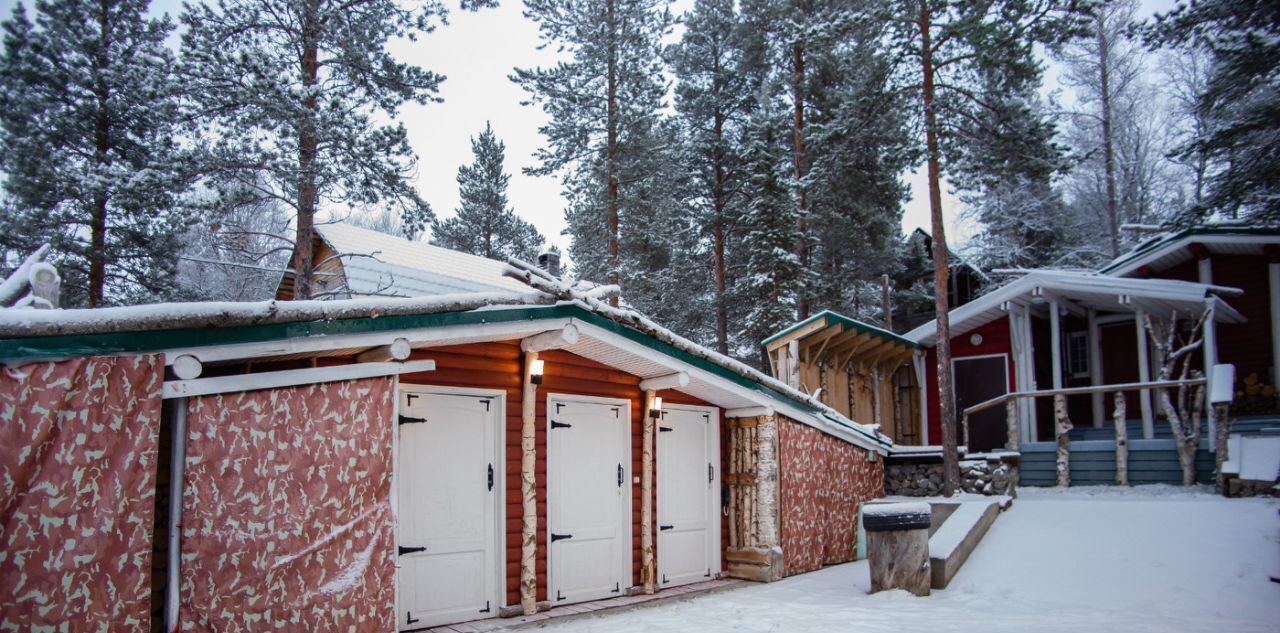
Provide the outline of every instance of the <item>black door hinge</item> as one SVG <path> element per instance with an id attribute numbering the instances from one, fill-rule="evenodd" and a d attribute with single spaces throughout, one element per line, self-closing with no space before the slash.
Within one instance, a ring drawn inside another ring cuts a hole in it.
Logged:
<path id="1" fill-rule="evenodd" d="M 559 414 L 561 410 L 564 406 L 567 406 L 563 403 L 556 403 L 556 413 Z"/>
<path id="2" fill-rule="evenodd" d="M 416 418 L 403 415 L 399 415 L 399 424 L 402 425 L 406 424 L 423 423 L 427 422 L 427 418 Z"/>
<path id="3" fill-rule="evenodd" d="M 707 573 L 703 576 L 706 577 L 711 577 L 711 571 L 709 567 L 707 570 Z"/>
<path id="4" fill-rule="evenodd" d="M 407 405 L 411 405 L 414 398 L 421 397 L 417 394 L 406 394 L 406 403 Z"/>
<path id="5" fill-rule="evenodd" d="M 618 463 L 617 470 L 617 483 L 618 487 L 623 487 L 623 478 L 624 474 L 622 465 Z"/>
<path id="6" fill-rule="evenodd" d="M 618 583 L 615 583 L 615 589 L 610 591 L 612 592 L 610 593 L 620 593 L 620 582 L 616 582 Z"/>
<path id="7" fill-rule="evenodd" d="M 490 406 L 491 400 L 489 399 L 481 399 L 480 401 L 485 407 L 486 411 L 490 411 Z"/>
<path id="8" fill-rule="evenodd" d="M 704 423 L 709 423 L 710 419 L 710 418 L 709 414 L 703 414 L 704 419 Z"/>
<path id="9" fill-rule="evenodd" d="M 659 426 L 659 432 L 672 432 L 674 428 L 668 427 L 663 427 Z"/>
<path id="10" fill-rule="evenodd" d="M 619 418 L 620 416 L 620 408 L 618 407 L 612 407 L 612 410 L 615 416 L 615 418 Z"/>
<path id="11" fill-rule="evenodd" d="M 424 551 L 428 549 L 425 547 L 408 547 L 400 546 L 398 549 L 398 554 L 402 556 L 406 554 Z"/>
<path id="12" fill-rule="evenodd" d="M 492 610 L 491 609 L 490 601 L 486 600 L 486 605 L 484 609 L 479 610 L 480 613 L 488 613 Z"/>
<path id="13" fill-rule="evenodd" d="M 551 429 L 564 428 L 571 428 L 573 424 L 558 422 L 553 420 L 550 425 Z"/>
<path id="14" fill-rule="evenodd" d="M 556 600 L 558 601 L 562 601 L 566 599 L 566 597 L 562 596 L 560 591 L 561 590 L 557 589 L 557 594 Z"/>
<path id="15" fill-rule="evenodd" d="M 665 531 L 673 529 L 675 527 L 672 525 L 660 525 L 659 527 L 660 531 Z"/>
<path id="16" fill-rule="evenodd" d="M 407 611 L 406 619 L 406 623 L 408 624 L 412 624 L 420 621 L 420 620 L 412 618 L 412 613 Z"/>
<path id="17" fill-rule="evenodd" d="M 494 468 L 492 464 L 488 464 L 487 478 L 488 490 L 492 492 L 494 485 Z"/>
<path id="18" fill-rule="evenodd" d="M 666 578 L 665 573 L 662 576 L 662 584 L 669 584 L 670 581 Z"/>
<path id="19" fill-rule="evenodd" d="M 571 534 L 559 534 L 552 533 L 550 536 L 550 542 L 553 543 L 558 541 L 572 538 L 574 536 Z"/>

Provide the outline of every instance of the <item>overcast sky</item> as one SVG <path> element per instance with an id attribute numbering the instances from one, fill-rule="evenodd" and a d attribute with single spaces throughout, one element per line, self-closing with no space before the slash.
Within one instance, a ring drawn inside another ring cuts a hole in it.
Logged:
<path id="1" fill-rule="evenodd" d="M 399 58 L 447 76 L 439 94 L 444 103 L 405 106 L 400 114 L 419 159 L 417 187 L 441 217 L 453 216 L 459 198 L 455 177 L 459 165 L 471 162 L 470 137 L 480 132 L 488 120 L 507 147 L 507 167 L 512 176 L 508 195 L 517 213 L 536 225 L 550 242 L 567 250 L 568 238 L 563 236 L 565 200 L 560 196 L 559 178 L 525 176 L 521 168 L 533 165 L 533 152 L 545 142 L 537 130 L 547 119 L 539 107 L 520 105 L 528 95 L 508 78 L 514 68 L 553 64 L 555 56 L 549 51 L 539 51 L 537 25 L 522 15 L 523 2 L 503 0 L 498 8 L 473 13 L 456 10 L 455 0 L 444 0 L 453 9 L 449 24 L 413 42 L 395 42 L 391 49 Z M 903 176 L 914 194 L 906 206 L 902 223 L 904 232 L 929 225 L 927 180 L 921 170 Z M 956 223 L 957 202 L 944 192 L 944 212 L 950 228 L 950 242 L 962 241 L 973 229 Z M 153 0 L 152 12 L 176 16 L 181 10 L 181 0 Z M 1144 10 L 1167 9 L 1174 0 L 1143 0 Z M 693 5 L 693 0 L 677 0 L 671 8 L 678 15 Z M 7 19 L 16 0 L 0 0 L 2 15 Z"/>

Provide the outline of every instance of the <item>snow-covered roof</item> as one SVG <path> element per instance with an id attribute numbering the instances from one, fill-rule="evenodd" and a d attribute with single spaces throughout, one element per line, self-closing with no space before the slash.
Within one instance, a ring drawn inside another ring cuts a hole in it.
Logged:
<path id="1" fill-rule="evenodd" d="M 1260 255 L 1268 245 L 1280 245 L 1280 228 L 1231 225 L 1214 225 L 1158 234 L 1143 241 L 1131 251 L 1119 257 L 1101 269 L 1101 273 L 1113 276 L 1132 276 L 1143 266 L 1156 271 L 1164 270 L 1190 259 L 1194 256 L 1189 246 L 1193 244 L 1201 244 L 1214 254 Z"/>
<path id="2" fill-rule="evenodd" d="M 467 293 L 408 298 L 374 297 L 327 301 L 273 301 L 249 303 L 177 303 L 94 309 L 56 310 L 0 310 L 0 359 L 15 362 L 83 355 L 164 351 L 168 362 L 186 353 L 206 362 L 255 358 L 280 358 L 341 352 L 350 353 L 390 343 L 403 336 L 420 347 L 514 339 L 575 323 L 585 335 L 566 351 L 618 368 L 645 379 L 677 372 L 688 372 L 691 382 L 680 390 L 725 408 L 770 406 L 783 415 L 854 444 L 884 453 L 893 442 L 872 427 L 852 421 L 814 398 L 737 361 L 685 339 L 631 309 L 611 307 L 605 300 L 617 292 L 616 285 L 583 291 L 540 270 L 508 265 L 504 270 L 521 292 Z"/>
<path id="3" fill-rule="evenodd" d="M 498 261 L 342 223 L 316 225 L 316 233 L 340 255 L 349 291 L 356 296 L 416 296 L 449 294 L 463 292 L 527 291 L 528 287 L 502 274 L 505 264 Z"/>
<path id="4" fill-rule="evenodd" d="M 1200 315 L 1206 307 L 1206 301 L 1214 302 L 1217 321 L 1228 323 L 1243 323 L 1245 318 L 1220 298 L 1243 295 L 1240 289 L 1175 280 L 1125 278 L 1071 271 L 1037 270 L 949 312 L 951 335 L 957 336 L 991 321 L 1007 316 L 1007 304 L 1012 303 L 1047 309 L 1047 301 L 1055 299 L 1066 308 L 1075 307 L 1103 312 L 1133 312 L 1139 307 L 1150 313 L 1167 315 L 1175 311 L 1183 315 Z M 935 319 L 905 333 L 905 337 L 922 345 L 934 345 L 937 340 Z"/>

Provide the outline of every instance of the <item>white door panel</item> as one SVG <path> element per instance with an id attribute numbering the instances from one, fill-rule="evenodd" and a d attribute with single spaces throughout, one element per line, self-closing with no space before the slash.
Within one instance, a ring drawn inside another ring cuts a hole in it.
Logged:
<path id="1" fill-rule="evenodd" d="M 549 595 L 553 606 L 620 595 L 630 583 L 630 484 L 627 452 L 631 411 L 627 401 L 583 401 L 552 396 L 548 398 L 548 449 Z"/>
<path id="2" fill-rule="evenodd" d="M 491 397 L 411 392 L 401 394 L 397 483 L 399 563 L 399 631 L 483 618 L 496 612 L 496 526 L 498 487 L 495 454 L 498 429 L 498 399 Z"/>
<path id="3" fill-rule="evenodd" d="M 658 580 L 661 588 L 708 580 L 718 566 L 719 475 L 718 470 L 718 414 L 713 410 L 697 408 L 667 407 L 659 421 L 657 448 L 658 516 Z"/>

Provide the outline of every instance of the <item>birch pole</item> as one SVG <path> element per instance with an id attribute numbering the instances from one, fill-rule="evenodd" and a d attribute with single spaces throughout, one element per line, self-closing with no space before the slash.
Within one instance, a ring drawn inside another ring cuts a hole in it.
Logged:
<path id="1" fill-rule="evenodd" d="M 1129 486 L 1127 466 L 1128 457 L 1126 399 L 1123 392 L 1116 392 L 1114 398 L 1115 409 L 1113 418 L 1115 429 L 1115 440 L 1116 460 L 1115 469 L 1117 486 Z"/>
<path id="2" fill-rule="evenodd" d="M 1006 421 L 1007 429 L 1006 450 L 1011 451 L 1020 451 L 1020 430 L 1018 414 L 1018 410 L 1019 404 L 1017 398 L 1010 397 L 1006 402 Z"/>
<path id="3" fill-rule="evenodd" d="M 537 351 L 527 351 L 525 355 L 522 390 L 521 467 L 522 514 L 522 530 L 520 587 L 521 607 L 524 615 L 533 615 L 537 613 L 536 595 L 537 591 L 536 562 L 537 543 L 536 468 L 536 416 L 537 386 L 531 382 L 532 366 L 539 356 Z"/>
<path id="4" fill-rule="evenodd" d="M 651 416 L 656 391 L 648 389 L 645 393 L 645 403 L 643 415 L 641 494 L 641 553 L 642 557 L 641 572 L 642 583 L 646 594 L 656 593 L 656 569 L 654 553 L 653 514 L 654 444 L 655 428 L 654 420 Z"/>
<path id="5" fill-rule="evenodd" d="M 1057 443 L 1056 468 L 1057 478 L 1057 486 L 1066 487 L 1070 485 L 1070 447 L 1069 432 L 1072 426 L 1068 417 L 1065 396 L 1061 394 L 1054 394 L 1055 432 Z"/>
<path id="6" fill-rule="evenodd" d="M 1228 491 L 1226 479 L 1223 469 L 1223 465 L 1229 458 L 1227 442 L 1230 434 L 1230 422 L 1228 416 L 1230 403 L 1215 403 L 1214 406 L 1217 423 L 1215 430 L 1216 435 L 1215 458 L 1216 487 L 1219 494 L 1227 496 Z"/>

